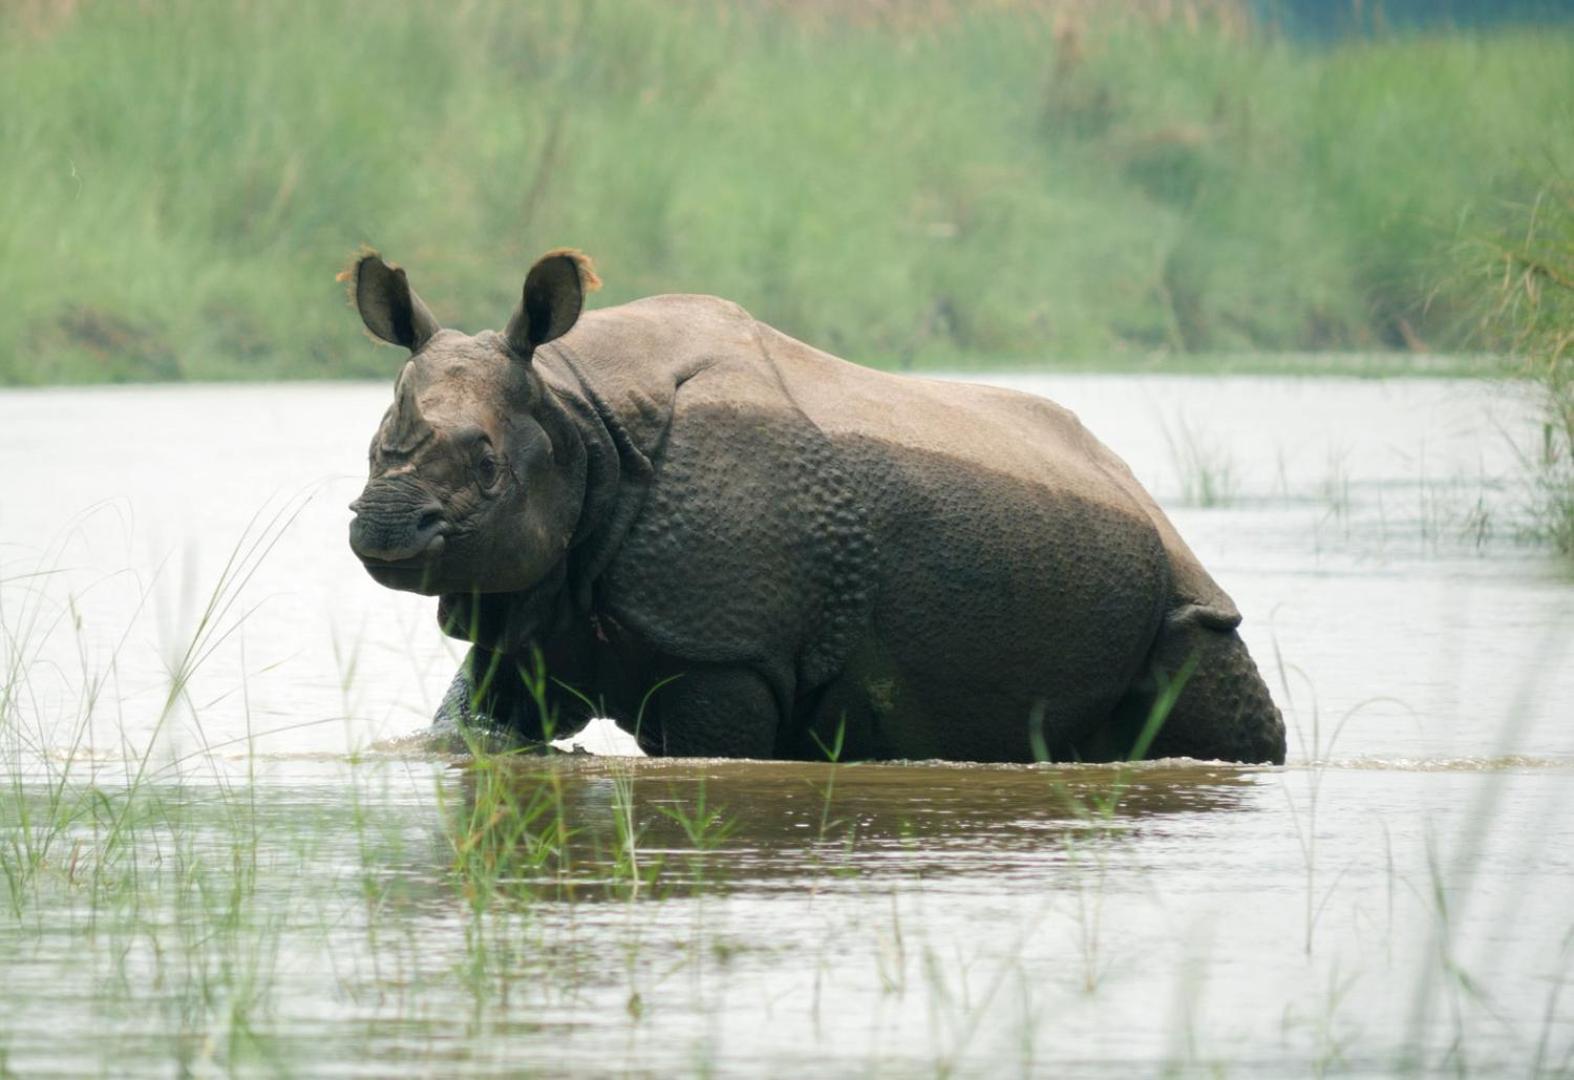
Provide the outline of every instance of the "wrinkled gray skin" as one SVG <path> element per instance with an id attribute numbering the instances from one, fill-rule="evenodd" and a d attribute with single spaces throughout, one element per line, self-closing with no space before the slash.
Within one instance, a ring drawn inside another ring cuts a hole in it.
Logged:
<path id="1" fill-rule="evenodd" d="M 412 352 L 371 448 L 370 481 L 352 508 L 351 545 L 378 583 L 438 597 L 442 630 L 473 643 L 438 720 L 478 723 L 540 739 L 542 711 L 521 677 L 538 649 L 553 678 L 544 695 L 558 738 L 579 730 L 595 711 L 612 717 L 650 754 L 819 759 L 840 740 L 842 758 L 931 758 L 986 761 L 1107 760 L 1132 753 L 1281 763 L 1285 727 L 1236 629 L 1241 617 L 1128 469 L 1064 408 L 1012 391 L 883 373 L 846 363 L 775 331 L 730 302 L 703 296 L 660 296 L 581 315 L 585 292 L 598 284 L 584 256 L 560 250 L 533 266 L 507 330 L 469 335 L 440 328 L 399 271 L 368 253 L 351 270 L 356 303 L 371 333 Z M 1138 738 L 1156 695 L 1184 666 L 1192 671 L 1152 743 Z M 594 711 L 560 682 L 599 704 Z"/>

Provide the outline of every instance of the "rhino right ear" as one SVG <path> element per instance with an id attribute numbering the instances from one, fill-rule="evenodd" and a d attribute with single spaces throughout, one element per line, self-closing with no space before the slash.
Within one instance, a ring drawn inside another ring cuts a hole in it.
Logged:
<path id="1" fill-rule="evenodd" d="M 367 329 L 380 340 L 406 347 L 413 353 L 419 350 L 440 328 L 435 318 L 417 295 L 410 288 L 403 268 L 389 265 L 374 251 L 365 251 L 343 276 L 349 278 L 351 295 Z"/>
<path id="2" fill-rule="evenodd" d="M 515 354 L 528 361 L 537 347 L 560 336 L 573 327 L 582 310 L 586 294 L 599 288 L 601 284 L 589 257 L 576 250 L 561 248 L 549 252 L 538 260 L 527 274 L 520 301 L 506 327 L 504 337 Z"/>

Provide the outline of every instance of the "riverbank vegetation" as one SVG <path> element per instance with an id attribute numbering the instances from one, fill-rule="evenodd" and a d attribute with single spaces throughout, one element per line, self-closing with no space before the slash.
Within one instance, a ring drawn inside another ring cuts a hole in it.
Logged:
<path id="1" fill-rule="evenodd" d="M 860 361 L 901 367 L 1063 362 L 1130 366 L 1207 355 L 1319 350 L 1373 355 L 1474 349 L 1480 284 L 1457 272 L 1464 239 L 1493 232 L 1505 207 L 1532 202 L 1556 162 L 1574 161 L 1574 34 L 1519 28 L 1478 35 L 1399 33 L 1311 47 L 1290 42 L 1227 0 L 1164 4 L 1005 3 L 964 14 L 950 5 L 670 4 L 625 0 L 579 5 L 72 3 L 35 0 L 0 11 L 0 95 L 29 105 L 0 112 L 0 194 L 13 209 L 0 225 L 0 383 L 387 375 L 392 360 L 363 344 L 333 276 L 356 246 L 369 242 L 406 264 L 442 321 L 468 329 L 500 325 L 532 256 L 551 245 L 579 245 L 599 258 L 609 303 L 659 291 L 716 291 L 799 336 Z"/>
<path id="2" fill-rule="evenodd" d="M 1485 241 L 1490 304 L 1484 323 L 1486 332 L 1543 394 L 1544 420 L 1539 444 L 1521 449 L 1533 481 L 1533 516 L 1559 551 L 1574 556 L 1574 182 L 1562 176 L 1521 209 L 1513 233 L 1506 230 Z"/>

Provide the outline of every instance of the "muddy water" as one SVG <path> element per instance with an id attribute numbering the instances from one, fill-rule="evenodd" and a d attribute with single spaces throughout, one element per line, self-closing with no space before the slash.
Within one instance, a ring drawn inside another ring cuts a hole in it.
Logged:
<path id="1" fill-rule="evenodd" d="M 8 688 L 0 826 L 10 844 L 95 780 L 106 796 L 66 822 L 38 872 L 0 898 L 0 1072 L 129 1073 L 634 1072 L 1118 1075 L 1174 1070 L 1241 1074 L 1568 1070 L 1574 1042 L 1574 780 L 1574 583 L 1524 535 L 1529 498 L 1517 464 L 1537 431 L 1523 394 L 1460 381 L 1018 376 L 996 380 L 1059 399 L 1128 460 L 1248 616 L 1243 631 L 1291 721 L 1292 765 L 1277 770 L 1166 763 L 1127 770 L 645 761 L 612 728 L 594 727 L 576 740 L 598 754 L 469 767 L 413 737 L 444 688 L 458 654 L 436 634 L 429 602 L 376 589 L 343 545 L 349 502 L 386 386 L 145 389 L 0 393 L 0 601 Z M 171 670 L 189 674 L 170 708 Z"/>

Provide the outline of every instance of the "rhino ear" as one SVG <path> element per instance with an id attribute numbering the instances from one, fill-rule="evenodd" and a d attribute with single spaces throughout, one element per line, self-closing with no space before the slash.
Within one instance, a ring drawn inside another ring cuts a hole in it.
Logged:
<path id="1" fill-rule="evenodd" d="M 588 256 L 571 249 L 556 249 L 541 257 L 530 270 L 524 283 L 521 301 L 508 322 L 505 337 L 510 348 L 520 357 L 529 360 L 537 347 L 566 333 L 578 320 L 587 293 L 599 288 L 601 283 Z"/>
<path id="2" fill-rule="evenodd" d="M 359 256 L 345 275 L 349 279 L 352 298 L 368 330 L 381 340 L 406 347 L 412 352 L 418 351 L 440 328 L 435 318 L 417 295 L 410 288 L 403 268 L 389 265 L 374 251 L 368 251 Z"/>

